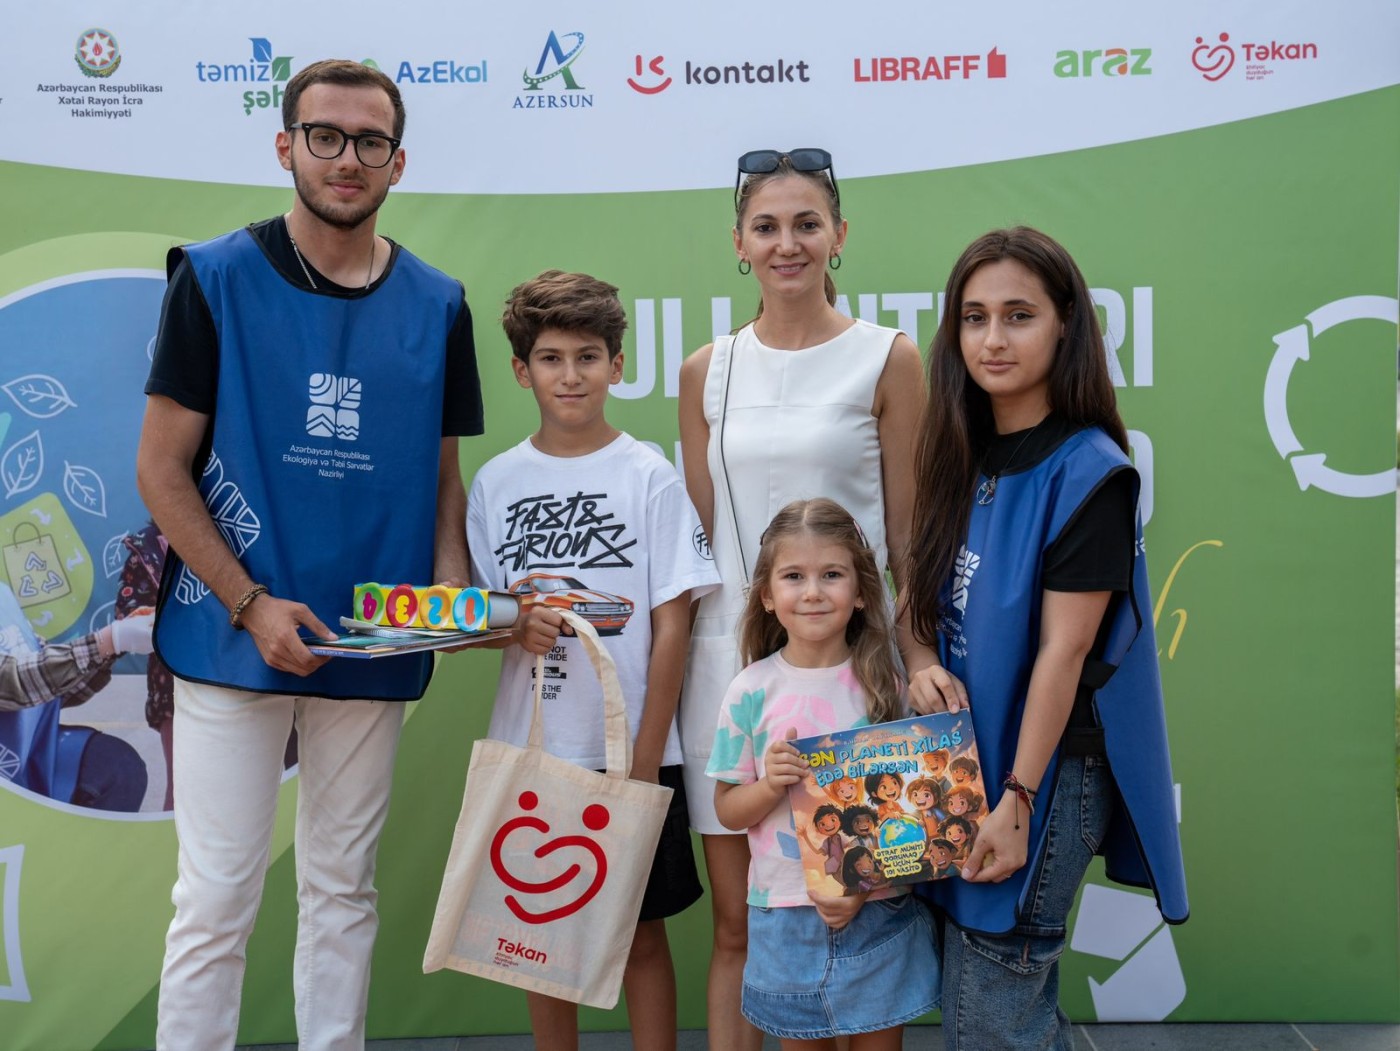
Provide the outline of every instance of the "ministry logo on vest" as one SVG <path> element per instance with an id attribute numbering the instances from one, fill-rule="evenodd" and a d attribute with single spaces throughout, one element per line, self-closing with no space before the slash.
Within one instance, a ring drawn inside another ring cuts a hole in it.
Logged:
<path id="1" fill-rule="evenodd" d="M 558 34 L 551 29 L 538 60 L 532 70 L 529 66 L 521 73 L 525 88 L 514 98 L 512 109 L 560 109 L 593 108 L 594 98 L 578 81 L 573 67 L 584 46 L 584 34 L 575 31 Z"/>
<path id="2" fill-rule="evenodd" d="M 306 417 L 306 432 L 313 437 L 332 437 L 345 441 L 355 441 L 359 438 L 361 382 L 354 377 L 338 377 L 324 372 L 310 375 L 309 388 L 310 405 Z"/>

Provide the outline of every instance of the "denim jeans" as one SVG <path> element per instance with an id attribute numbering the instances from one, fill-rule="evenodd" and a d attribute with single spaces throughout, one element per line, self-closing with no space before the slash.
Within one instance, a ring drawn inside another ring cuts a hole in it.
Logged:
<path id="1" fill-rule="evenodd" d="M 1060 764 L 1044 850 L 1029 881 L 1028 912 L 1022 923 L 1005 935 L 993 936 L 961 930 L 949 919 L 944 929 L 943 1028 L 947 1051 L 1068 1051 L 1074 1047 L 1070 1023 L 1058 1004 L 1058 962 L 1065 944 L 1067 918 L 1088 865 L 1107 831 L 1113 796 L 1110 772 L 1105 758 L 1065 756 Z"/>

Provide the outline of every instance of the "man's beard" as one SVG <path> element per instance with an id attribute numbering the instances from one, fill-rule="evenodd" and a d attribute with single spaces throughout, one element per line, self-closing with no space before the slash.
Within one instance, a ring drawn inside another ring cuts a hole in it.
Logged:
<path id="1" fill-rule="evenodd" d="M 312 192 L 315 188 L 301 173 L 293 161 L 292 168 L 295 190 L 299 199 L 309 212 L 328 225 L 344 230 L 352 230 L 375 215 L 387 196 L 389 187 L 387 183 L 377 197 L 359 204 L 324 203 L 313 199 Z"/>

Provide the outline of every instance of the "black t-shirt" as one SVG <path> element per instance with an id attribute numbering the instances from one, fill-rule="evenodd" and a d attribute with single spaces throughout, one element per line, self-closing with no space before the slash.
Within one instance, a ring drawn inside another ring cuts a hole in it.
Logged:
<path id="1" fill-rule="evenodd" d="M 1136 534 L 1134 489 L 1130 471 L 1118 470 L 1109 475 L 1073 515 L 1043 555 L 1042 586 L 1048 590 L 1071 592 L 1088 591 L 1126 592 L 1131 585 Z M 995 437 L 983 458 L 983 474 L 1003 477 L 1031 469 L 1052 454 L 1066 439 L 1083 428 L 1053 414 L 1036 427 Z"/>
<path id="2" fill-rule="evenodd" d="M 192 411 L 212 416 L 216 403 L 220 347 L 212 316 L 184 252 L 177 248 L 178 258 L 166 290 L 146 393 L 166 396 Z M 471 315 L 463 293 L 463 303 L 446 341 L 446 363 L 441 434 L 445 437 L 482 434 L 484 428 L 481 388 L 477 369 Z M 284 217 L 280 216 L 248 226 L 271 263 L 292 283 L 308 291 L 314 291 L 292 246 Z M 318 293 L 353 298 L 372 292 L 391 271 L 400 247 L 391 241 L 392 254 L 389 268 L 367 289 L 336 285 L 307 264 Z"/>

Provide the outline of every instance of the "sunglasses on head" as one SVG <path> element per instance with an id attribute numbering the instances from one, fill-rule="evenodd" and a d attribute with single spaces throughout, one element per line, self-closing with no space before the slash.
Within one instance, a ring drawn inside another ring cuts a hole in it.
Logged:
<path id="1" fill-rule="evenodd" d="M 824 148 L 799 148 L 786 151 L 767 149 L 750 151 L 743 154 L 738 158 L 735 191 L 735 205 L 737 213 L 739 206 L 741 185 L 745 175 L 767 174 L 776 171 L 785 157 L 792 169 L 799 172 L 826 172 L 830 180 L 837 207 L 841 204 L 831 156 Z"/>

